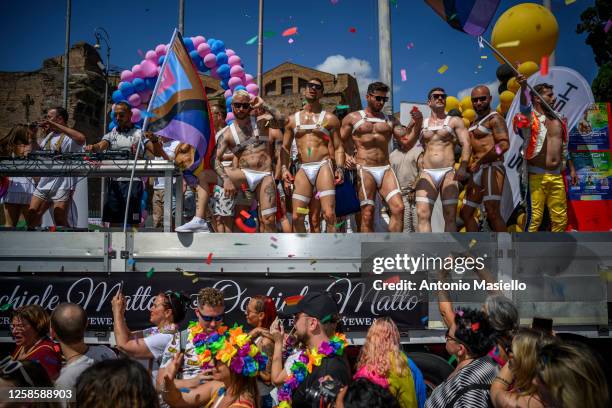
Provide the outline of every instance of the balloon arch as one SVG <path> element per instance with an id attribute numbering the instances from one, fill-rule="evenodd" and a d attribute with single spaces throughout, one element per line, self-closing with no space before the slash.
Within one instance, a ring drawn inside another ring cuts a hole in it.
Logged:
<path id="1" fill-rule="evenodd" d="M 242 89 L 254 96 L 258 95 L 259 89 L 252 75 L 245 73 L 241 58 L 232 49 L 226 49 L 223 41 L 211 38 L 207 40 L 202 36 L 184 38 L 184 44 L 197 70 L 202 73 L 207 73 L 212 77 L 220 80 L 221 87 L 225 90 L 224 94 L 228 113 L 226 120 L 229 124 L 233 119 L 230 105 L 234 91 Z M 144 120 L 143 114 L 146 110 L 167 52 L 167 44 L 158 44 L 154 50 L 150 50 L 145 53 L 145 59 L 139 64 L 134 65 L 131 70 L 123 70 L 120 75 L 121 81 L 112 95 L 112 102 L 117 103 L 124 100 L 131 106 L 133 123 L 141 127 Z M 109 131 L 117 126 L 112 110 Z"/>

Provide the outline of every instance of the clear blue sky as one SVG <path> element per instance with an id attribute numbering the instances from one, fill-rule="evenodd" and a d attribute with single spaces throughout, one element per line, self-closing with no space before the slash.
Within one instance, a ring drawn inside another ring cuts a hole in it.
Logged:
<path id="1" fill-rule="evenodd" d="M 264 69 L 268 70 L 287 60 L 310 67 L 318 67 L 330 56 L 339 55 L 343 57 L 328 60 L 326 66 L 357 73 L 362 83 L 378 78 L 377 0 L 339 0 L 335 6 L 328 0 L 293 1 L 265 0 L 265 30 L 278 33 L 265 41 Z M 391 6 L 393 75 L 396 111 L 401 100 L 412 101 L 424 100 L 427 90 L 435 85 L 444 86 L 451 95 L 474 85 L 494 81 L 498 63 L 491 55 L 488 60 L 481 60 L 478 46 L 473 38 L 450 28 L 421 0 L 397 0 L 397 7 Z M 103 26 L 110 34 L 112 47 L 111 64 L 128 69 L 141 60 L 138 50 L 145 52 L 160 43 L 167 43 L 177 22 L 178 0 L 111 0 L 105 1 L 73 0 L 72 29 L 71 42 L 94 42 L 93 31 L 96 26 Z M 42 0 L 25 2 L 6 0 L 0 3 L 0 44 L 3 54 L 0 64 L 0 71 L 31 71 L 39 69 L 44 59 L 63 53 L 65 37 L 65 0 Z M 257 33 L 257 0 L 186 0 L 185 32 L 187 36 L 201 35 L 223 40 L 228 48 L 233 49 L 242 57 L 247 73 L 256 74 L 256 45 L 249 46 L 244 43 Z M 590 84 L 597 72 L 591 48 L 584 44 L 584 35 L 576 35 L 575 29 L 582 11 L 592 4 L 593 0 L 578 0 L 567 7 L 564 0 L 552 0 L 554 13 L 560 26 L 560 35 L 556 51 L 557 64 L 572 67 L 583 75 Z M 299 32 L 292 45 L 279 33 L 295 25 Z M 502 0 L 498 15 L 521 1 Z M 443 63 L 450 66 L 443 76 L 436 71 Z M 407 82 L 401 82 L 400 71 L 403 67 L 407 72 Z M 476 75 L 475 67 L 482 62 L 483 67 Z M 406 45 L 414 42 L 414 48 L 408 49 Z M 485 37 L 490 38 L 492 24 Z M 354 34 L 349 31 L 352 26 L 357 30 Z"/>

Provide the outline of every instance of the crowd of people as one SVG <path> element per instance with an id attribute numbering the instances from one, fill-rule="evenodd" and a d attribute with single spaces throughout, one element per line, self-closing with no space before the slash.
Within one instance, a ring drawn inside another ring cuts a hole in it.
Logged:
<path id="1" fill-rule="evenodd" d="M 422 111 L 413 109 L 409 123 L 404 127 L 397 118 L 382 113 L 390 91 L 387 85 L 377 81 L 368 85 L 365 109 L 350 113 L 345 110 L 325 111 L 321 103 L 324 92 L 323 80 L 312 78 L 305 85 L 303 109 L 291 115 L 285 115 L 259 97 L 253 97 L 245 91 L 237 91 L 230 102 L 234 120 L 226 127 L 224 106 L 211 104 L 210 118 L 216 132 L 214 157 L 208 170 L 201 167 L 188 172 L 186 192 L 198 200 L 187 224 L 176 226 L 176 232 L 374 232 L 432 232 L 432 215 L 437 199 L 441 203 L 444 231 L 480 231 L 485 224 L 489 231 L 507 232 L 507 223 L 499 210 L 504 190 L 508 188 L 503 156 L 510 146 L 505 117 L 491 108 L 492 97 L 486 85 L 476 86 L 471 93 L 471 101 L 477 116 L 469 126 L 452 111 L 446 112 L 446 92 L 440 87 L 433 88 L 426 97 L 431 116 L 424 120 Z M 552 231 L 564 231 L 567 226 L 566 192 L 562 174 L 567 163 L 573 181 L 575 172 L 564 142 L 564 125 L 549 108 L 555 100 L 552 86 L 545 83 L 534 86 L 538 94 L 528 91 L 524 76 L 516 79 L 521 85 L 521 114 L 515 118 L 516 128 L 526 142 L 527 180 L 525 230 L 536 231 L 540 228 L 547 207 Z M 130 106 L 123 101 L 113 105 L 113 117 L 117 125 L 97 143 L 85 146 L 85 135 L 66 126 L 67 112 L 61 108 L 50 109 L 46 119 L 35 127 L 15 126 L 3 141 L 0 156 L 22 156 L 35 149 L 69 152 L 141 151 L 142 157 L 171 160 L 184 169 L 194 162 L 192 146 L 136 128 L 132 122 Z M 30 229 L 39 226 L 41 216 L 51 205 L 56 226 L 71 225 L 67 216 L 75 185 L 74 177 L 43 177 L 38 180 L 12 176 L 4 202 L 6 226 L 14 227 L 22 213 Z M 145 178 L 135 178 L 130 192 L 130 178 L 122 177 L 109 180 L 102 221 L 113 226 L 123 225 L 125 210 L 129 206 L 127 223 L 136 226 L 142 223 L 143 195 L 147 188 Z M 163 225 L 163 179 L 154 179 L 150 201 L 155 228 Z M 43 130 L 47 135 L 37 144 L 35 128 Z M 394 141 L 397 147 L 391 154 L 388 148 Z"/>
<path id="2" fill-rule="evenodd" d="M 115 347 L 86 344 L 87 314 L 80 305 L 68 303 L 58 304 L 50 316 L 38 305 L 21 306 L 11 313 L 11 331 L 15 341 L 15 351 L 0 362 L 0 388 L 21 387 L 53 387 L 74 390 L 74 401 L 50 402 L 20 406 L 137 407 L 287 408 L 314 407 L 396 407 L 407 408 L 460 407 L 572 407 L 601 408 L 609 406 L 609 392 L 600 357 L 585 344 L 563 341 L 551 331 L 519 327 L 519 314 L 512 302 L 501 295 L 489 295 L 482 309 L 455 308 L 445 299 L 440 300 L 440 309 L 446 326 L 446 352 L 457 362 L 451 374 L 440 385 L 425 381 L 423 372 L 403 350 L 398 329 L 394 321 L 386 316 L 376 319 L 369 329 L 355 360 L 351 359 L 336 300 L 329 293 L 312 292 L 278 312 L 273 301 L 265 296 L 254 296 L 247 304 L 245 314 L 246 326 L 226 321 L 224 295 L 218 289 L 207 287 L 199 291 L 195 305 L 182 293 L 171 291 L 160 293 L 152 299 L 150 314 L 151 328 L 131 332 L 125 320 L 125 298 L 119 291 L 112 300 Z M 182 321 L 194 312 L 196 318 L 185 326 Z"/>

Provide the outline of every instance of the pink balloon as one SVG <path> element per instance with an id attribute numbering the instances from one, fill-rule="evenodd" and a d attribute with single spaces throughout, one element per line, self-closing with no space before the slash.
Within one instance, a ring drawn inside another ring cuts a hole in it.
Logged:
<path id="1" fill-rule="evenodd" d="M 128 97 L 128 101 L 132 107 L 136 107 L 140 105 L 141 103 L 141 98 L 136 92 Z"/>
<path id="2" fill-rule="evenodd" d="M 205 56 L 211 53 L 210 46 L 206 43 L 202 43 L 197 46 L 197 51 L 199 55 L 203 58 L 207 57 Z"/>
<path id="3" fill-rule="evenodd" d="M 152 62 L 148 60 L 142 62 L 141 65 L 142 70 L 145 77 L 153 77 L 157 75 L 157 65 Z"/>
<path id="4" fill-rule="evenodd" d="M 228 64 L 231 66 L 240 65 L 241 63 L 241 59 L 239 56 L 235 55 L 228 57 Z"/>
<path id="5" fill-rule="evenodd" d="M 227 99 L 232 96 L 233 93 L 231 89 L 229 89 L 225 91 L 224 95 L 225 99 Z"/>
<path id="6" fill-rule="evenodd" d="M 149 50 L 145 55 L 145 59 L 151 61 L 156 64 L 158 63 L 158 56 L 156 52 L 152 50 Z"/>
<path id="7" fill-rule="evenodd" d="M 213 67 L 210 72 L 210 76 L 216 79 L 220 79 L 220 78 L 217 72 L 217 67 Z"/>
<path id="8" fill-rule="evenodd" d="M 134 77 L 133 73 L 129 70 L 126 70 L 122 71 L 120 76 L 121 80 L 121 81 L 130 82 L 134 79 Z"/>
<path id="9" fill-rule="evenodd" d="M 143 103 L 144 103 L 148 102 L 151 96 L 153 91 L 149 89 L 139 92 L 139 94 Z"/>
<path id="10" fill-rule="evenodd" d="M 166 55 L 167 51 L 167 46 L 164 44 L 160 44 L 155 47 L 155 53 L 159 56 Z"/>
<path id="11" fill-rule="evenodd" d="M 228 123 L 233 120 L 235 119 L 234 116 L 233 112 L 229 112 L 228 114 L 227 112 L 226 119 L 226 123 Z"/>
<path id="12" fill-rule="evenodd" d="M 230 57 L 236 55 L 235 51 L 231 49 L 226 49 L 226 52 L 225 52 L 228 57 Z"/>
<path id="13" fill-rule="evenodd" d="M 205 42 L 207 40 L 202 36 L 195 36 L 197 37 L 192 37 L 192 40 L 195 48 L 197 49 L 199 45 Z"/>
<path id="14" fill-rule="evenodd" d="M 161 72 L 162 67 L 161 66 L 157 66 L 156 68 L 157 74 L 158 76 Z"/>
<path id="15" fill-rule="evenodd" d="M 246 74 L 245 77 L 245 81 L 248 83 L 254 82 L 254 77 L 252 75 L 248 74 Z"/>
<path id="16" fill-rule="evenodd" d="M 241 79 L 237 77 L 231 77 L 228 82 L 228 84 L 231 90 L 233 91 L 236 86 L 243 85 L 243 83 Z"/>
<path id="17" fill-rule="evenodd" d="M 141 117 L 141 112 L 140 110 L 136 108 L 132 108 L 131 110 L 132 112 L 131 121 L 132 123 L 136 123 L 140 121 Z"/>
<path id="18" fill-rule="evenodd" d="M 230 71 L 230 75 L 233 77 L 240 77 L 244 73 L 244 69 L 239 65 L 235 65 L 231 67 Z"/>
<path id="19" fill-rule="evenodd" d="M 211 53 L 209 53 L 203 57 L 203 59 L 205 66 L 212 69 L 212 68 L 216 67 L 217 63 L 217 60 L 215 55 Z"/>
<path id="20" fill-rule="evenodd" d="M 259 91 L 259 87 L 255 84 L 248 84 L 246 87 L 247 91 L 251 94 L 255 96 L 257 95 Z"/>
<path id="21" fill-rule="evenodd" d="M 134 78 L 143 78 L 144 76 L 143 68 L 142 68 L 140 64 L 137 64 L 132 67 L 132 71 Z"/>

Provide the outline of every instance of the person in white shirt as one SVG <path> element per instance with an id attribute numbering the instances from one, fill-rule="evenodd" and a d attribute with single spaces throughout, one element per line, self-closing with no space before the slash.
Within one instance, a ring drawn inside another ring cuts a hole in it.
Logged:
<path id="1" fill-rule="evenodd" d="M 53 205 L 53 217 L 55 226 L 68 226 L 67 214 L 72 201 L 72 197 L 77 181 L 77 177 L 41 177 L 33 194 L 28 211 L 27 222 L 28 228 L 32 229 L 40 225 L 43 214 Z M 42 150 L 53 151 L 59 154 L 82 151 L 86 139 L 84 134 L 67 126 L 68 116 L 66 109 L 59 107 L 55 107 L 48 110 L 46 119 L 39 123 L 39 127 L 45 131 L 49 132 L 39 145 Z"/>
<path id="2" fill-rule="evenodd" d="M 152 201 L 153 219 L 153 228 L 162 228 L 163 224 L 165 193 L 165 179 L 162 177 L 155 177 L 153 185 L 153 197 Z M 180 141 L 169 139 L 165 137 L 154 137 L 152 139 L 155 158 L 161 160 L 174 160 L 176 149 L 179 145 Z"/>
<path id="3" fill-rule="evenodd" d="M 104 135 L 101 141 L 95 144 L 85 146 L 85 152 L 97 152 L 109 150 L 126 150 L 131 152 L 133 157 L 137 149 L 138 143 L 145 143 L 145 147 L 140 147 L 141 157 L 153 158 L 153 148 L 151 143 L 143 137 L 141 129 L 135 127 L 131 120 L 132 114 L 130 106 L 125 101 L 115 104 L 114 110 L 117 126 L 108 133 Z M 129 177 L 110 178 L 103 213 L 103 222 L 107 222 L 114 226 L 122 226 L 126 207 L 129 202 L 129 211 L 127 221 L 127 225 L 139 225 L 141 220 L 141 201 L 144 190 L 141 178 L 134 178 L 130 195 L 128 200 Z"/>
<path id="4" fill-rule="evenodd" d="M 90 346 L 84 343 L 84 339 L 85 331 L 87 327 L 87 316 L 85 311 L 80 305 L 71 303 L 61 303 L 56 307 L 51 316 L 51 336 L 60 343 L 61 351 L 65 361 L 58 378 L 55 382 L 55 387 L 59 389 L 65 389 L 74 388 L 78 378 L 81 373 L 96 362 L 116 358 L 116 356 L 112 350 L 105 346 Z"/>

